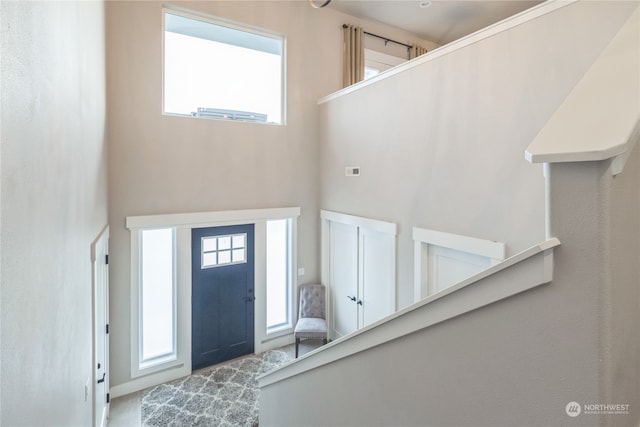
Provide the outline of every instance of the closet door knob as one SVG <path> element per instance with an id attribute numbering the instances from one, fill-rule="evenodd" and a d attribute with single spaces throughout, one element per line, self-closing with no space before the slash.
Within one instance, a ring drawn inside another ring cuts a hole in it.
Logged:
<path id="1" fill-rule="evenodd" d="M 363 305 L 363 301 L 362 300 L 358 300 L 357 303 L 358 305 L 362 306 Z"/>
<path id="2" fill-rule="evenodd" d="M 355 302 L 356 300 L 356 298 L 352 296 L 347 296 L 348 300 L 349 298 L 350 300 Z"/>

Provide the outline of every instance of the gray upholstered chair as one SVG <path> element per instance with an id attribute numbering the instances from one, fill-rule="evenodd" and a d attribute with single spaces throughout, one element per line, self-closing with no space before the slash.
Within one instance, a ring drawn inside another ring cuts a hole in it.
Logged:
<path id="1" fill-rule="evenodd" d="M 296 342 L 295 357 L 298 358 L 298 348 L 301 339 L 323 339 L 323 345 L 327 343 L 326 307 L 325 300 L 325 286 L 321 284 L 304 284 L 299 287 L 299 317 L 294 331 L 294 335 Z"/>

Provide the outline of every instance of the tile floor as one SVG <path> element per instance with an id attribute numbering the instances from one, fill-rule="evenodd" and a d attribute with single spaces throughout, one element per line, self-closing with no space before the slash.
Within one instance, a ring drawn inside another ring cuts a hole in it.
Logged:
<path id="1" fill-rule="evenodd" d="M 111 401 L 109 414 L 108 425 L 110 427 L 141 427 L 141 407 L 140 403 L 141 399 L 141 392 L 137 392 L 116 398 Z"/>

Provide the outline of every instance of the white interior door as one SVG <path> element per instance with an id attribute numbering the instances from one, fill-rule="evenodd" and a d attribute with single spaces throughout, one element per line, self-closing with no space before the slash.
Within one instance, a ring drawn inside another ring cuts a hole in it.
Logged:
<path id="1" fill-rule="evenodd" d="M 108 283 L 109 278 L 108 271 L 108 244 L 109 234 L 107 228 L 95 242 L 92 249 L 93 275 L 93 309 L 94 317 L 93 328 L 94 341 L 93 400 L 93 411 L 94 417 L 93 426 L 106 427 L 109 407 L 109 346 L 108 323 L 108 312 L 109 308 L 108 301 L 109 288 Z"/>
<path id="2" fill-rule="evenodd" d="M 413 227 L 414 249 L 414 296 L 416 301 L 434 294 L 466 279 L 505 259 L 506 255 L 506 243 L 440 231 Z"/>
<path id="3" fill-rule="evenodd" d="M 358 228 L 354 226 L 335 222 L 330 223 L 330 240 L 329 244 L 331 301 L 331 308 L 332 321 L 330 322 L 333 336 L 338 338 L 357 330 L 358 326 L 357 308 L 356 301 L 358 297 Z"/>
<path id="4" fill-rule="evenodd" d="M 440 246 L 428 245 L 428 293 L 431 295 L 463 280 L 491 266 L 491 259 L 483 256 Z"/>
<path id="5" fill-rule="evenodd" d="M 366 326 L 395 312 L 395 236 L 387 233 L 383 233 L 365 228 L 360 228 L 360 270 L 359 297 L 360 327 Z"/>

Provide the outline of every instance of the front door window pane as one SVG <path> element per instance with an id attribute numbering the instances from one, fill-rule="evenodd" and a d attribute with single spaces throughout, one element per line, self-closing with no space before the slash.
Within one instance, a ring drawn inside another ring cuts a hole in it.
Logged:
<path id="1" fill-rule="evenodd" d="M 217 239 L 214 237 L 208 237 L 202 239 L 202 248 L 203 252 L 207 253 L 208 252 L 212 252 L 217 250 Z"/>
<path id="2" fill-rule="evenodd" d="M 202 260 L 201 269 L 244 263 L 247 263 L 246 252 L 246 234 L 241 234 L 205 237 L 202 238 Z"/>
<path id="3" fill-rule="evenodd" d="M 224 237 L 219 237 L 218 240 L 218 250 L 225 250 L 230 249 L 231 245 L 231 238 L 230 236 L 226 236 Z"/>
<path id="4" fill-rule="evenodd" d="M 245 261 L 245 250 L 243 249 L 234 249 L 232 253 L 232 262 L 236 263 Z"/>

